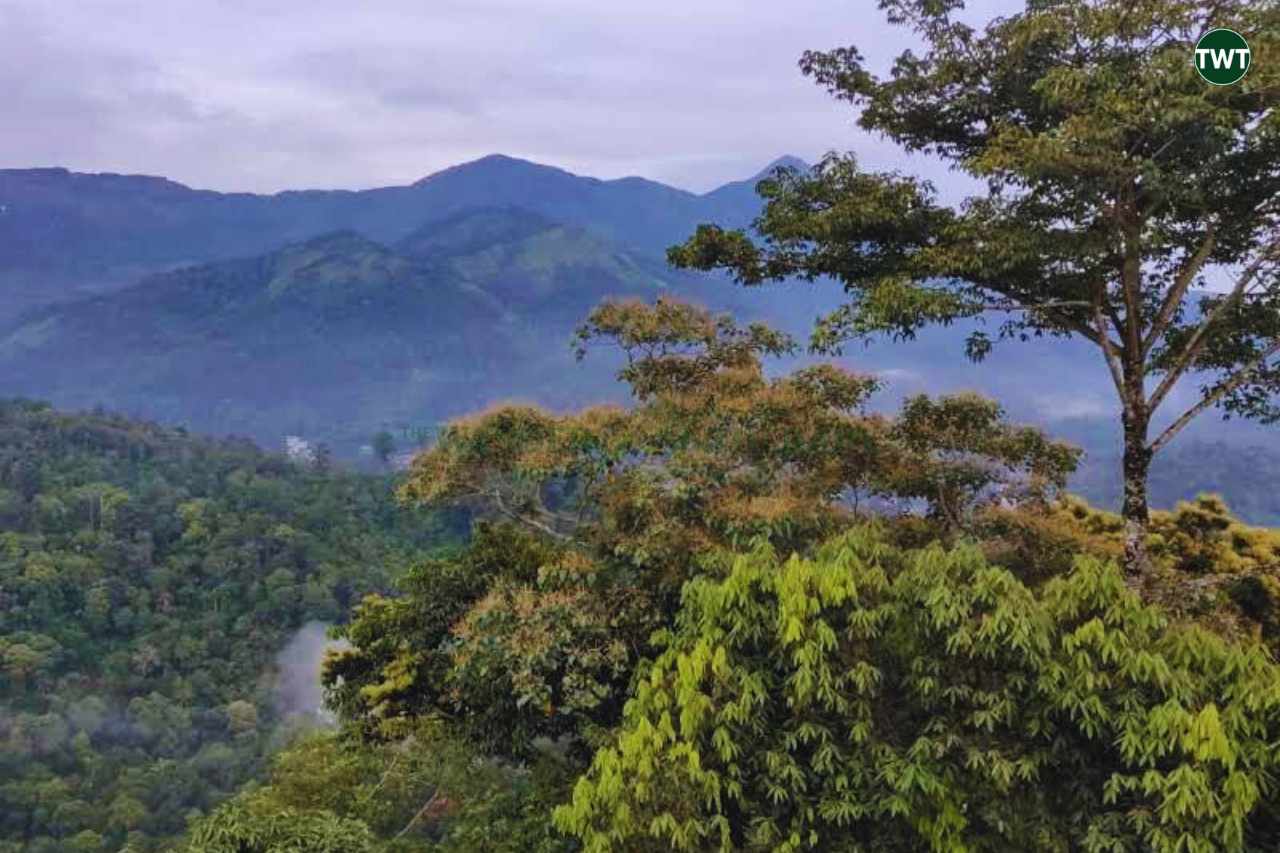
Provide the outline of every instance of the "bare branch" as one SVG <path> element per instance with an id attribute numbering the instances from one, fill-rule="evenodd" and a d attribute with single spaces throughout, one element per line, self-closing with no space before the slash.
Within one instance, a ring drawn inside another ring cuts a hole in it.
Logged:
<path id="1" fill-rule="evenodd" d="M 508 508 L 497 490 L 488 494 L 498 511 L 511 519 L 524 524 L 562 541 L 570 541 L 572 537 L 556 530 L 549 526 Z"/>
<path id="2" fill-rule="evenodd" d="M 1101 288 L 1099 288 L 1099 294 L 1093 305 L 1093 314 L 1099 342 L 1116 389 L 1122 403 L 1127 411 L 1130 407 L 1126 394 L 1119 355 L 1107 332 L 1101 308 Z"/>
<path id="3" fill-rule="evenodd" d="M 1171 288 L 1152 323 L 1148 336 L 1141 349 L 1141 356 L 1144 361 L 1151 350 L 1168 328 L 1176 311 L 1196 277 L 1203 268 L 1209 256 L 1216 245 L 1216 224 L 1210 223 L 1207 228 L 1205 236 L 1196 252 L 1191 256 L 1178 274 Z"/>
<path id="4" fill-rule="evenodd" d="M 1153 412 L 1158 408 L 1172 388 L 1199 355 L 1207 340 L 1207 334 L 1212 325 L 1239 303 L 1246 289 L 1261 270 L 1264 263 L 1280 250 L 1280 238 L 1264 248 L 1237 280 L 1230 294 L 1201 322 L 1184 348 L 1182 355 L 1174 366 L 1167 372 L 1148 402 L 1148 409 Z"/>
<path id="5" fill-rule="evenodd" d="M 385 784 L 399 763 L 400 755 L 396 754 L 393 758 L 389 765 L 373 788 L 365 792 L 361 798 L 364 803 L 369 803 L 372 799 Z"/>
<path id="6" fill-rule="evenodd" d="M 1214 405 L 1223 397 L 1246 382 L 1256 368 L 1272 355 L 1280 351 L 1280 339 L 1277 339 L 1258 355 L 1212 392 L 1203 398 L 1172 423 L 1148 448 L 1152 454 L 1156 453 L 1170 441 L 1193 419 L 1205 410 Z"/>
<path id="7" fill-rule="evenodd" d="M 415 826 L 434 808 L 440 804 L 440 791 L 438 787 L 424 804 L 413 816 L 405 827 L 394 837 L 393 841 L 398 840 L 405 835 Z"/>

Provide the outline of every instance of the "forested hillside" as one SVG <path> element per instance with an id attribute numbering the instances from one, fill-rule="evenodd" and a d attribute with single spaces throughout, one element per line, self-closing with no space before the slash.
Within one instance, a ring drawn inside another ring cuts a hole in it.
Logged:
<path id="1" fill-rule="evenodd" d="M 700 195 L 640 178 L 605 181 L 502 155 L 492 155 L 429 175 L 410 185 L 354 192 L 313 189 L 262 195 L 197 190 L 163 178 L 137 175 L 75 173 L 64 169 L 0 169 L 0 323 L 23 310 L 128 285 L 146 275 L 171 268 L 265 253 L 287 243 L 304 241 L 332 231 L 354 230 L 380 242 L 392 244 L 426 223 L 448 219 L 468 209 L 517 206 L 655 255 L 707 218 L 746 224 L 760 207 L 751 181 L 731 183 L 719 191 Z"/>
<path id="2" fill-rule="evenodd" d="M 197 266 L 149 277 L 131 288 L 36 312 L 0 333 L 0 391 L 12 395 L 49 396 L 63 408 L 108 407 L 208 433 L 247 435 L 270 447 L 292 433 L 328 443 L 338 455 L 350 458 L 379 431 L 428 426 L 500 397 L 533 395 L 552 402 L 578 402 L 609 383 L 607 370 L 581 374 L 573 384 L 562 381 L 573 365 L 568 338 L 586 311 L 606 295 L 652 297 L 665 291 L 725 305 L 737 291 L 723 286 L 714 292 L 705 278 L 668 269 L 665 264 L 578 227 L 563 225 L 523 209 L 476 209 L 417 229 L 392 248 L 350 231 L 332 232 L 264 255 Z"/>
<path id="3" fill-rule="evenodd" d="M 437 423 L 506 397 L 562 408 L 619 397 L 610 379 L 613 364 L 602 358 L 575 365 L 568 344 L 574 326 L 604 297 L 675 295 L 749 319 L 787 319 L 779 325 L 803 334 L 823 307 L 815 285 L 796 284 L 778 291 L 751 291 L 670 268 L 659 259 L 585 229 L 518 207 L 483 207 L 422 224 L 389 247 L 350 231 L 330 233 L 262 255 L 186 268 L 150 277 L 122 290 L 37 311 L 0 331 L 0 393 L 51 398 L 60 408 L 83 409 L 99 405 L 207 433 L 248 435 L 265 447 L 280 447 L 285 435 L 299 435 L 349 461 L 381 431 L 392 435 L 401 451 L 411 450 Z M 850 351 L 844 363 L 883 375 L 891 396 L 977 388 L 1000 399 L 1011 412 L 1065 434 L 1088 451 L 1072 487 L 1101 506 L 1117 507 L 1120 493 L 1114 430 L 1097 416 L 1097 386 L 1106 372 L 1083 370 L 1081 348 L 1063 340 L 988 374 L 956 357 L 968 334 L 988 327 L 983 321 L 927 331 L 909 346 L 882 343 Z M 1156 506 L 1168 508 L 1203 491 L 1221 492 L 1243 517 L 1257 524 L 1280 521 L 1280 504 L 1267 476 L 1277 452 L 1266 434 L 1248 433 L 1241 425 L 1204 422 L 1190 438 L 1213 443 L 1214 469 L 1201 467 L 1202 449 L 1175 447 L 1153 465 L 1152 496 Z M 1038 381 L 1044 374 L 1059 378 L 1050 388 Z"/>
<path id="4" fill-rule="evenodd" d="M 466 526 L 449 515 L 409 513 L 391 502 L 389 480 L 291 464 L 244 441 L 217 441 L 112 416 L 63 414 L 38 403 L 13 400 L 0 403 L 0 850 L 22 851 L 167 850 L 192 817 L 208 810 L 258 773 L 279 740 L 283 706 L 272 661 L 290 637 L 307 620 L 338 621 L 367 593 L 387 589 L 403 566 L 452 541 Z"/>
<path id="5" fill-rule="evenodd" d="M 296 846 L 317 851 L 881 850 L 885 851 L 1272 850 L 1280 825 L 1274 782 L 1280 721 L 1280 533 L 1241 525 L 1211 498 L 1153 518 L 1151 575 L 1128 583 L 1115 562 L 1124 549 L 1122 520 L 1061 493 L 1079 453 L 1037 430 L 1009 422 L 994 402 L 972 395 L 909 399 L 891 418 L 866 411 L 878 382 L 825 364 L 769 379 L 762 366 L 789 347 L 785 336 L 673 303 L 604 305 L 585 326 L 583 345 L 619 346 L 630 357 L 621 374 L 635 405 L 556 414 L 521 405 L 496 406 L 455 424 L 415 464 L 399 495 L 424 510 L 466 503 L 486 515 L 463 552 L 418 563 L 399 579 L 397 594 L 366 597 L 342 632 L 352 645 L 328 658 L 324 676 L 343 728 L 298 742 L 275 758 L 267 785 L 247 790 L 192 827 L 190 853 L 268 853 Z"/>

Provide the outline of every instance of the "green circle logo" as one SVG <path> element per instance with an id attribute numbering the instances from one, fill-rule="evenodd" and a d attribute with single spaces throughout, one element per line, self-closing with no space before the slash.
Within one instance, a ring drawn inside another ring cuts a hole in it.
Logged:
<path id="1" fill-rule="evenodd" d="M 1247 72 L 1251 61 L 1251 52 L 1244 38 L 1233 30 L 1222 28 L 1206 32 L 1198 41 L 1195 49 L 1193 62 L 1200 76 L 1210 84 L 1222 86 L 1234 84 L 1243 78 Z"/>

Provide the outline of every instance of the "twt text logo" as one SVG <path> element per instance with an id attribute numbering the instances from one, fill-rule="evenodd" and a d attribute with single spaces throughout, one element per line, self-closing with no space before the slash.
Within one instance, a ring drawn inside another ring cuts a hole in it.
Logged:
<path id="1" fill-rule="evenodd" d="M 1228 85 L 1236 83 L 1244 77 L 1249 67 L 1251 59 L 1251 52 L 1244 38 L 1234 31 L 1227 29 L 1215 29 L 1206 33 L 1199 39 L 1194 52 L 1194 64 L 1201 77 L 1212 85 Z"/>

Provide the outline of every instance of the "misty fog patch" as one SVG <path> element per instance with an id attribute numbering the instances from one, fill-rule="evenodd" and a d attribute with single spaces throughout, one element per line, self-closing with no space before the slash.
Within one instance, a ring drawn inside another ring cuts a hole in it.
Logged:
<path id="1" fill-rule="evenodd" d="M 276 676 L 274 700 L 276 710 L 282 718 L 301 722 L 306 721 L 327 725 L 334 722 L 332 714 L 324 708 L 322 686 L 320 680 L 322 662 L 328 649 L 346 649 L 350 645 L 344 640 L 332 640 L 327 635 L 328 623 L 312 621 L 303 624 L 275 657 Z"/>

